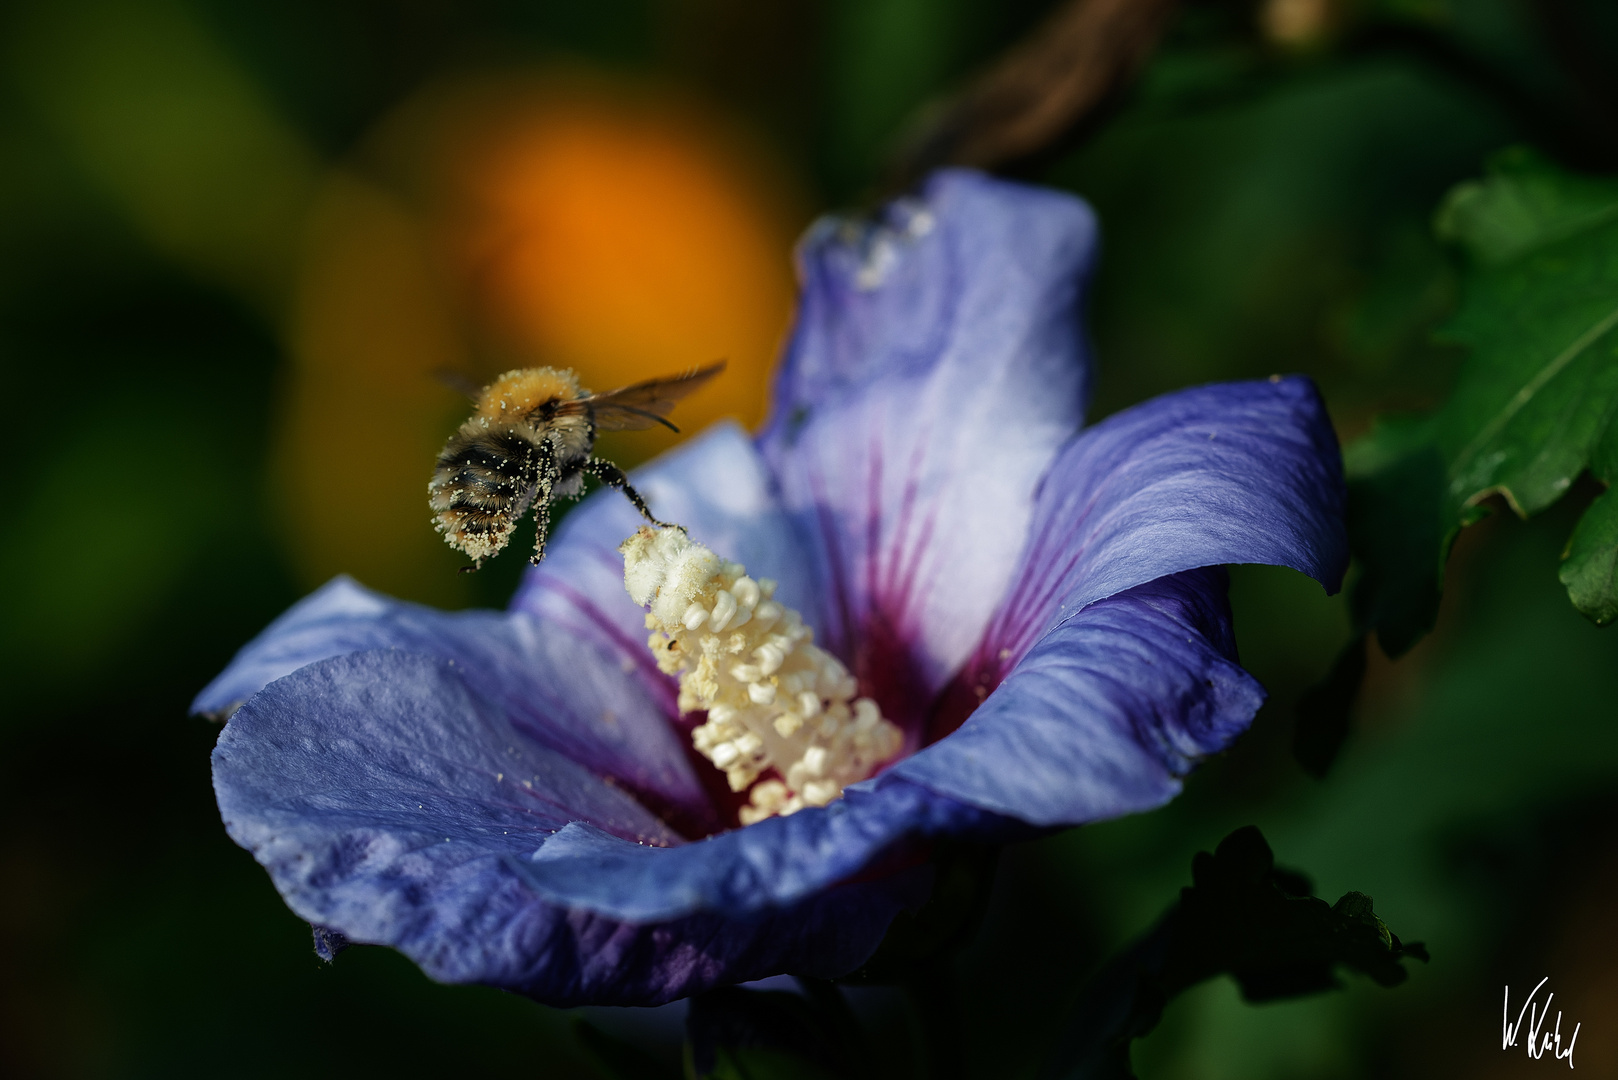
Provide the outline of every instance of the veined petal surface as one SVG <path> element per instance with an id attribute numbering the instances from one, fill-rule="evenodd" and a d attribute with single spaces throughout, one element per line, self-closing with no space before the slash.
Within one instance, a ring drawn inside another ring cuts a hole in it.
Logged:
<path id="1" fill-rule="evenodd" d="M 820 585 L 819 603 L 805 612 L 821 643 L 844 657 L 884 712 L 917 734 L 918 708 L 968 656 L 1008 584 L 1031 517 L 1035 486 L 1058 448 L 1080 426 L 1089 378 L 1078 308 L 1096 247 L 1096 225 L 1088 207 L 1073 197 L 958 170 L 937 174 L 919 199 L 897 202 L 875 226 L 826 221 L 812 231 L 799 252 L 803 287 L 798 322 L 776 385 L 774 413 L 759 442 L 780 486 L 782 501 L 808 542 Z"/>
<path id="2" fill-rule="evenodd" d="M 974 675 L 1008 670 L 1048 632 L 1092 603 L 1164 576 L 1199 567 L 1239 563 L 1277 564 L 1302 571 L 1335 593 L 1347 568 L 1348 548 L 1343 516 L 1346 492 L 1335 433 L 1314 385 L 1306 378 L 1275 379 L 1210 385 L 1164 395 L 1115 415 L 1079 434 L 1061 451 L 1042 482 L 1031 527 L 1014 582 L 973 656 Z"/>
<path id="3" fill-rule="evenodd" d="M 241 650 L 228 667 L 195 699 L 195 712 L 220 712 L 248 699 L 271 682 L 322 659 L 383 648 L 438 658 L 456 665 L 479 698 L 498 707 L 514 726 L 538 744 L 615 780 L 660 811 L 700 832 L 715 826 L 714 810 L 696 774 L 683 736 L 669 724 L 665 701 L 642 682 L 624 675 L 635 669 L 639 658 L 602 642 L 571 635 L 524 613 L 446 612 L 394 600 L 366 589 L 347 578 L 338 578 L 297 604 Z"/>
<path id="4" fill-rule="evenodd" d="M 1217 566 L 1164 577 L 1089 605 L 1048 632 L 955 732 L 890 769 L 878 782 L 904 779 L 968 804 L 1044 826 L 1081 824 L 1157 807 L 1180 792 L 1180 778 L 1203 756 L 1225 749 L 1248 725 L 1265 698 L 1261 686 L 1237 664 L 1226 592 L 1226 570 Z"/>
<path id="5" fill-rule="evenodd" d="M 395 651 L 354 653 L 317 662 L 267 686 L 231 718 L 213 754 L 215 789 L 227 830 L 267 868 L 287 903 L 298 915 L 355 941 L 396 946 L 437 980 L 503 986 L 561 1006 L 583 1003 L 656 1004 L 721 983 L 755 978 L 787 969 L 833 977 L 867 957 L 900 907 L 926 887 L 916 874 L 820 891 L 802 902 L 739 919 L 710 910 L 683 919 L 635 925 L 586 908 L 550 903 L 532 887 L 531 857 L 572 821 L 591 821 L 593 830 L 634 851 L 681 841 L 633 799 L 563 755 L 534 742 L 469 687 L 458 664 Z"/>

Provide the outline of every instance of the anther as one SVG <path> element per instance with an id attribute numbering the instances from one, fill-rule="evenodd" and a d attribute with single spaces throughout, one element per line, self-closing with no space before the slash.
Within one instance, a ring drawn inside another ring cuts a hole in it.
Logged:
<path id="1" fill-rule="evenodd" d="M 754 618 L 758 623 L 761 630 L 771 627 L 780 618 L 784 611 L 783 605 L 771 600 L 766 600 L 755 607 Z"/>
<path id="2" fill-rule="evenodd" d="M 686 629 L 694 631 L 700 628 L 709 618 L 709 612 L 700 604 L 694 602 L 686 609 L 682 621 Z"/>
<path id="3" fill-rule="evenodd" d="M 722 590 L 716 596 L 713 612 L 709 621 L 710 627 L 716 632 L 723 631 L 737 611 L 738 605 L 736 597 L 728 591 Z"/>
<path id="4" fill-rule="evenodd" d="M 785 657 L 783 650 L 775 644 L 767 643 L 754 650 L 753 655 L 757 661 L 760 672 L 763 676 L 773 675 L 783 664 Z"/>

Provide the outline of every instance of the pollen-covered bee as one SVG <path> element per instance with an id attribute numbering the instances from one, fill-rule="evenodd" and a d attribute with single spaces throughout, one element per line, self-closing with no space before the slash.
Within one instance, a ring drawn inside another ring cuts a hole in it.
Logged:
<path id="1" fill-rule="evenodd" d="M 581 389 L 572 370 L 539 367 L 509 371 L 475 394 L 476 411 L 446 443 L 429 484 L 430 505 L 436 516 L 435 526 L 451 546 L 474 559 L 473 571 L 505 547 L 517 524 L 531 506 L 536 510 L 537 534 L 532 563 L 544 559 L 552 499 L 579 495 L 585 474 L 621 491 L 647 520 L 662 527 L 618 466 L 592 455 L 596 436 L 601 431 L 646 429 L 657 423 L 678 430 L 665 416 L 677 402 L 721 372 L 722 362 L 684 374 L 649 380 L 597 396 Z"/>

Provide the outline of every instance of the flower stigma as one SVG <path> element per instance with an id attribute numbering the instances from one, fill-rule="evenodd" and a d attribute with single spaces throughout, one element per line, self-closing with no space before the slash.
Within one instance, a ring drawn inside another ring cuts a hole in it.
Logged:
<path id="1" fill-rule="evenodd" d="M 682 713 L 706 710 L 707 720 L 692 731 L 693 746 L 725 774 L 733 792 L 749 791 L 749 803 L 738 811 L 743 825 L 833 802 L 848 784 L 864 780 L 901 749 L 902 733 L 870 698 L 857 697 L 857 682 L 838 658 L 813 644 L 813 633 L 798 612 L 773 599 L 775 581 L 750 578 L 741 564 L 724 560 L 679 529 L 643 526 L 618 548 L 625 559 L 625 586 L 636 603 L 650 609 L 645 621 L 659 669 L 679 678 L 678 706 Z"/>

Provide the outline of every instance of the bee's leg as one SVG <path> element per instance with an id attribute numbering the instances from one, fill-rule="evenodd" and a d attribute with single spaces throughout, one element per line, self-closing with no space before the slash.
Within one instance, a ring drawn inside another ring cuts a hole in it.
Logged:
<path id="1" fill-rule="evenodd" d="M 544 559 L 551 519 L 551 496 L 558 479 L 558 472 L 553 451 L 548 442 L 542 442 L 536 447 L 532 465 L 535 471 L 536 491 L 534 501 L 536 525 L 536 536 L 534 553 L 529 560 L 532 565 L 537 565 Z"/>
<path id="2" fill-rule="evenodd" d="M 535 550 L 530 559 L 531 564 L 538 565 L 544 558 L 551 516 L 549 498 L 539 499 L 535 514 L 536 522 L 536 535 Z"/>
<path id="3" fill-rule="evenodd" d="M 626 476 L 619 467 L 601 458 L 592 457 L 583 465 L 583 471 L 601 482 L 622 492 L 648 521 L 661 527 L 676 527 L 657 519 L 652 515 L 642 496 L 629 483 Z"/>

